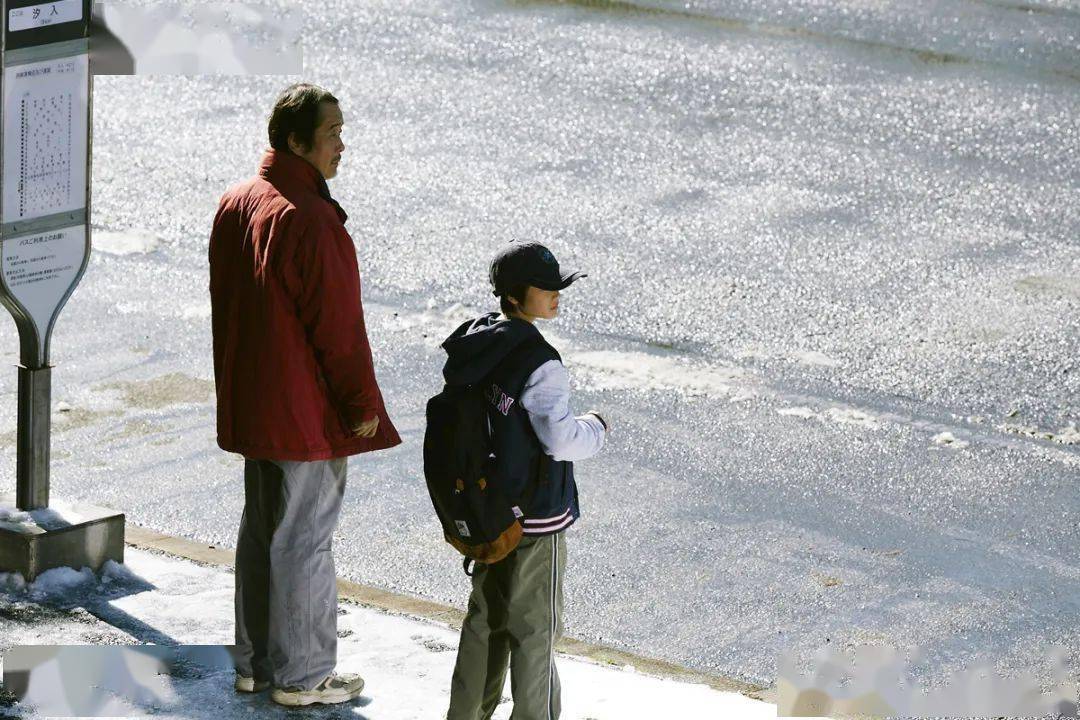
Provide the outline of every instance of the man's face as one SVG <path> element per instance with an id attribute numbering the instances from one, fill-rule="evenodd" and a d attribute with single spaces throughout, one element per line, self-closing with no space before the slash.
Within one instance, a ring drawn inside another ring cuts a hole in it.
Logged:
<path id="1" fill-rule="evenodd" d="M 334 103 L 325 102 L 320 104 L 319 122 L 315 130 L 312 146 L 305 151 L 304 147 L 295 142 L 295 136 L 290 137 L 290 147 L 295 154 L 305 159 L 320 171 L 324 178 L 329 179 L 336 175 L 341 156 L 345 147 L 341 139 L 343 117 L 339 106 Z"/>

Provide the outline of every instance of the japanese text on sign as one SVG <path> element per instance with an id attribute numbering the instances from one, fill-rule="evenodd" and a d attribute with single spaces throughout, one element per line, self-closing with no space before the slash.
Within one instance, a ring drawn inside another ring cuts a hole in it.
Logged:
<path id="1" fill-rule="evenodd" d="M 81 225 L 20 237 L 8 238 L 1 241 L 0 268 L 6 293 L 21 306 L 37 328 L 39 340 L 43 341 L 50 323 L 76 281 L 87 253 L 86 226 Z"/>
<path id="2" fill-rule="evenodd" d="M 83 5 L 82 0 L 59 0 L 55 2 L 45 3 L 34 6 L 10 9 L 8 17 L 8 31 L 15 32 L 56 24 L 81 20 L 83 16 Z"/>

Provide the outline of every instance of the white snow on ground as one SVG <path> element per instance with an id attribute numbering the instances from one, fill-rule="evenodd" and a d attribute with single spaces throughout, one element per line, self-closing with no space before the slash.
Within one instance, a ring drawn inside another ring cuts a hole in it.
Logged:
<path id="1" fill-rule="evenodd" d="M 1056 432 L 1043 430 L 1037 427 L 1005 423 L 997 426 L 999 430 L 1013 434 L 1047 440 L 1060 444 L 1071 445 L 1080 444 L 1080 429 L 1073 423 Z"/>
<path id="2" fill-rule="evenodd" d="M 34 582 L 27 585 L 26 591 L 30 597 L 36 600 L 44 600 L 48 598 L 61 599 L 73 593 L 93 587 L 97 580 L 95 574 L 88 568 L 77 569 L 64 567 L 52 569 L 41 574 Z"/>
<path id="3" fill-rule="evenodd" d="M 805 419 L 818 418 L 820 415 L 810 408 L 801 406 L 799 407 L 795 407 L 781 408 L 777 409 L 777 413 L 786 416 L 799 417 Z"/>
<path id="4" fill-rule="evenodd" d="M 824 422 L 833 422 L 848 425 L 855 425 L 871 429 L 879 428 L 878 418 L 864 411 L 847 407 L 832 407 L 820 412 L 805 406 L 781 407 L 775 411 L 781 415 L 798 417 L 805 419 L 814 419 Z"/>
<path id="5" fill-rule="evenodd" d="M 111 564 L 97 577 L 89 570 L 50 570 L 23 588 L 8 575 L 0 575 L 0 605 L 13 602 L 81 599 L 89 607 L 101 602 L 186 645 L 229 644 L 233 630 L 233 576 L 229 572 L 154 553 L 127 548 L 125 566 Z M 339 623 L 339 670 L 363 674 L 367 686 L 355 709 L 369 720 L 427 720 L 440 715 L 446 708 L 458 633 L 445 626 L 343 603 Z M 559 657 L 558 666 L 563 685 L 564 720 L 653 720 L 657 718 L 775 718 L 775 706 L 732 693 L 720 692 L 705 686 L 642 675 L 631 668 L 604 666 L 571 657 Z M 191 710 L 225 704 L 217 718 L 249 718 L 252 711 L 272 708 L 266 693 L 255 698 L 234 695 L 231 673 L 219 673 L 195 687 L 180 687 L 186 680 L 173 679 L 175 692 L 155 693 L 166 700 L 154 708 L 155 715 L 192 717 Z M 39 627 L 14 625 L 4 644 L 69 644 L 73 639 L 66 626 L 55 627 L 53 636 L 42 635 Z M 512 703 L 504 702 L 494 716 L 498 720 L 508 719 Z M 126 712 L 141 715 L 152 708 L 127 702 Z M 180 706 L 170 706 L 166 698 L 181 698 Z M 509 680 L 503 696 L 510 698 Z M 131 584 L 131 595 L 122 591 Z"/>
<path id="6" fill-rule="evenodd" d="M 689 394 L 715 397 L 731 393 L 734 384 L 747 382 L 748 376 L 743 370 L 735 366 L 707 365 L 686 361 L 680 358 L 672 358 L 638 352 L 595 351 L 570 353 L 566 359 L 568 366 L 572 366 L 572 370 L 587 369 L 589 383 L 599 388 L 626 388 L 642 390 L 679 390 Z"/>
<path id="7" fill-rule="evenodd" d="M 27 585 L 23 576 L 18 573 L 0 573 L 0 593 L 9 593 L 24 592 Z"/>
<path id="8" fill-rule="evenodd" d="M 0 587 L 7 592 L 16 591 L 25 597 L 37 602 L 64 603 L 75 597 L 99 590 L 117 582 L 131 582 L 137 579 L 132 571 L 128 566 L 108 560 L 97 575 L 89 568 L 74 569 L 66 567 L 56 568 L 43 572 L 31 583 L 27 583 L 19 573 L 0 573 Z"/>
<path id="9" fill-rule="evenodd" d="M 0 527 L 17 530 L 25 530 L 36 527 L 51 529 L 77 524 L 86 520 L 73 506 L 62 501 L 53 501 L 50 507 L 29 511 L 23 511 L 13 506 L 0 504 Z"/>
<path id="10" fill-rule="evenodd" d="M 968 447 L 970 443 L 966 441 L 958 440 L 951 432 L 941 432 L 933 437 L 932 441 L 935 445 L 944 446 L 960 449 Z"/>
<path id="11" fill-rule="evenodd" d="M 797 351 L 792 353 L 792 357 L 799 362 L 808 365 L 813 365 L 825 367 L 836 368 L 840 366 L 840 362 L 818 351 Z"/>
<path id="12" fill-rule="evenodd" d="M 15 524 L 22 524 L 27 525 L 36 524 L 29 512 L 18 510 L 17 508 L 6 506 L 0 506 L 0 522 Z"/>
<path id="13" fill-rule="evenodd" d="M 825 412 L 825 416 L 831 420 L 843 424 L 858 425 L 864 427 L 873 429 L 878 427 L 878 419 L 874 416 L 864 411 L 853 408 L 841 407 L 830 407 Z"/>
<path id="14" fill-rule="evenodd" d="M 1056 435 L 1056 441 L 1065 444 L 1080 444 L 1080 431 L 1075 424 L 1070 424 L 1069 426 L 1059 431 Z"/>
<path id="15" fill-rule="evenodd" d="M 152 252 L 158 248 L 159 240 L 157 236 L 146 230 L 133 229 L 121 231 L 110 231 L 93 229 L 91 235 L 92 248 L 96 252 L 102 252 L 113 255 L 121 255 L 144 254 Z"/>

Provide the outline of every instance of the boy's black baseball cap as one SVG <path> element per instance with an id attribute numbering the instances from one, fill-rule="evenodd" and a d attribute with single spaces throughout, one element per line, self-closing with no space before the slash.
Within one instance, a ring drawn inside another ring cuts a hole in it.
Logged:
<path id="1" fill-rule="evenodd" d="M 529 285 L 546 290 L 562 290 L 578 279 L 588 275 L 579 271 L 569 272 L 562 272 L 555 257 L 544 245 L 534 242 L 522 242 L 512 241 L 497 253 L 490 266 L 489 277 L 494 295 L 501 296 L 515 286 Z"/>

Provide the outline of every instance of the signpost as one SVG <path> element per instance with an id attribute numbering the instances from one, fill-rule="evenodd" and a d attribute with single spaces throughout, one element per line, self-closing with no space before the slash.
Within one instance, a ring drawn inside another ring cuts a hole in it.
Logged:
<path id="1" fill-rule="evenodd" d="M 84 273 L 90 254 L 89 211 L 91 81 L 88 62 L 88 39 L 91 10 L 90 0 L 4 0 L 2 26 L 0 157 L 0 301 L 14 317 L 20 337 L 16 487 L 15 503 L 20 511 L 38 511 L 49 507 L 51 390 L 50 339 L 58 315 Z M 30 580 L 49 567 L 86 565 L 96 569 L 108 559 L 123 561 L 123 515 L 83 505 L 69 523 L 51 513 L 46 522 L 15 528 L 0 525 L 0 570 L 20 571 Z"/>

